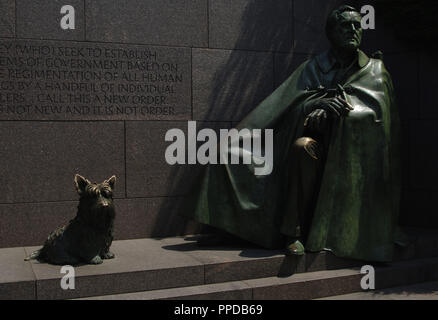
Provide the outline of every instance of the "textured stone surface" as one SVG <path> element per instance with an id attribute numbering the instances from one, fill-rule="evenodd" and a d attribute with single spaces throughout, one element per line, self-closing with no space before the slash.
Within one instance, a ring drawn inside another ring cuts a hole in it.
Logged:
<path id="1" fill-rule="evenodd" d="M 274 63 L 275 83 L 275 87 L 277 87 L 283 83 L 302 63 L 311 58 L 311 55 L 292 53 L 287 54 L 281 53 L 276 53 L 274 56 Z"/>
<path id="2" fill-rule="evenodd" d="M 438 191 L 421 188 L 416 189 L 409 189 L 403 190 L 402 197 L 402 203 L 400 217 L 400 224 L 404 226 L 419 227 L 429 226 L 431 229 L 438 224 L 438 218 L 436 214 L 436 207 L 432 201 L 429 201 L 438 197 Z M 416 169 L 412 167 L 413 173 L 411 179 L 417 183 L 422 182 L 420 177 L 417 178 Z"/>
<path id="3" fill-rule="evenodd" d="M 318 299 L 321 300 L 438 300 L 438 282 L 428 282 L 407 286 L 398 287 L 381 290 L 375 290 L 368 292 L 360 292 L 349 294 L 329 297 Z"/>
<path id="4" fill-rule="evenodd" d="M 2 92 L 0 99 L 0 119 L 7 120 L 110 120 L 191 119 L 191 56 L 189 48 L 179 48 L 78 42 L 1 40 L 0 49 L 4 57 L 0 74 L 3 79 L 1 84 Z"/>
<path id="5" fill-rule="evenodd" d="M 16 0 L 17 24 L 17 36 L 21 38 L 53 39 L 72 40 L 85 40 L 84 0 L 71 0 L 67 2 L 60 0 L 42 0 L 38 1 L 26 0 Z M 60 25 L 60 21 L 64 15 L 59 12 L 64 5 L 70 5 L 74 7 L 75 13 L 75 29 L 71 29 L 63 30 Z"/>
<path id="6" fill-rule="evenodd" d="M 86 265 L 75 268 L 76 281 L 74 290 L 62 290 L 60 286 L 60 280 L 63 275 L 60 271 L 60 267 L 32 261 L 32 267 L 37 279 L 37 285 L 38 299 L 60 299 L 119 293 L 123 293 L 168 288 L 199 285 L 203 283 L 203 268 L 201 264 L 189 256 L 177 252 L 163 251 L 161 241 L 152 239 L 139 239 L 114 242 L 110 250 L 116 255 L 116 259 L 106 260 L 100 265 Z M 30 252 L 36 248 L 26 248 L 26 252 Z"/>
<path id="7" fill-rule="evenodd" d="M 324 31 L 326 20 L 330 12 L 345 2 L 341 0 L 329 0 L 325 1 L 315 0 L 310 0 L 306 1 L 294 1 L 294 52 L 301 53 L 319 53 L 329 48 L 329 44 Z"/>
<path id="8" fill-rule="evenodd" d="M 160 290 L 149 292 L 115 295 L 87 298 L 85 299 L 100 300 L 122 300 L 126 299 L 133 300 L 164 299 L 176 299 L 182 299 L 186 298 L 193 299 L 213 299 L 224 296 L 220 290 L 230 290 L 223 299 L 231 298 L 233 300 L 237 293 L 243 295 L 244 292 L 252 290 L 250 287 L 242 282 L 233 282 L 225 284 L 218 284 L 207 286 L 198 286 L 196 287 Z M 438 282 L 426 282 L 413 285 L 390 288 L 386 289 L 356 292 L 347 294 L 331 296 L 320 298 L 312 298 L 318 300 L 438 300 Z M 299 296 L 300 291 L 296 290 L 296 299 L 303 299 L 303 295 Z M 288 297 L 294 297 L 293 292 L 288 292 Z M 240 287 L 246 288 L 250 289 L 237 291 Z M 214 294 L 206 293 L 214 289 Z M 298 284 L 294 287 L 298 290 Z M 304 285 L 302 289 L 306 289 Z M 252 299 L 250 298 L 242 298 L 245 299 Z"/>
<path id="9" fill-rule="evenodd" d="M 379 14 L 379 10 L 376 13 L 376 28 L 373 30 L 365 30 L 363 38 L 363 47 L 371 54 L 377 51 L 381 51 L 385 54 L 398 53 L 408 52 L 412 50 L 412 48 L 409 48 L 403 40 L 400 40 L 395 37 L 395 31 L 394 27 L 397 28 L 397 26 L 394 26 L 385 24 L 383 18 Z"/>
<path id="10" fill-rule="evenodd" d="M 181 208 L 184 198 L 160 198 L 115 199 L 116 213 L 114 235 L 116 240 L 142 238 L 172 236 L 176 235 L 200 233 L 202 229 L 198 223 L 188 221 L 181 216 Z M 51 231 L 65 224 L 76 216 L 78 201 L 65 201 L 61 202 L 27 203 L 21 204 L 0 204 L 0 248 L 24 246 L 42 245 Z"/>
<path id="11" fill-rule="evenodd" d="M 410 155 L 412 151 L 411 138 L 411 125 L 407 119 L 400 116 L 401 122 L 401 149 L 400 153 L 402 169 L 401 175 L 401 179 L 402 189 L 411 189 L 412 185 L 410 181 L 410 173 L 413 168 L 411 166 L 411 162 Z M 401 199 L 402 203 L 410 201 L 417 201 L 416 199 L 409 197 Z M 402 194 L 403 196 L 407 194 Z"/>
<path id="12" fill-rule="evenodd" d="M 14 37 L 15 35 L 15 3 L 14 1 L 6 0 L 1 0 L 0 3 L 0 12 L 2 12 L 2 14 L 0 18 L 0 37 Z"/>
<path id="13" fill-rule="evenodd" d="M 183 179 L 187 173 L 188 166 L 176 164 L 171 166 L 166 162 L 165 155 L 166 148 L 172 143 L 165 141 L 165 136 L 167 131 L 174 128 L 178 128 L 186 132 L 187 130 L 187 122 L 175 122 L 149 122 L 146 126 L 144 122 L 130 122 L 126 124 L 126 131 L 127 143 L 126 147 L 127 193 L 128 197 L 153 196 L 181 196 L 186 190 L 177 187 L 184 183 Z"/>
<path id="14" fill-rule="evenodd" d="M 214 0 L 209 2 L 209 48 L 237 49 L 241 49 L 265 51 L 281 51 L 286 52 L 290 51 L 293 46 L 292 17 L 292 0 L 266 0 L 262 1 L 246 0 Z"/>
<path id="15" fill-rule="evenodd" d="M 307 253 L 305 256 L 305 272 L 311 272 L 325 270 L 330 270 L 347 268 L 360 266 L 364 263 L 356 260 L 350 260 L 337 257 L 333 254 L 329 252 L 324 251 L 317 253 Z"/>
<path id="16" fill-rule="evenodd" d="M 426 281 L 428 280 L 426 276 L 428 269 L 432 268 L 436 268 L 436 259 L 431 258 L 431 259 L 414 260 L 410 261 L 406 261 L 402 263 L 390 263 L 383 267 L 376 269 L 375 278 L 375 285 L 376 289 L 380 289 L 385 288 L 396 286 L 407 285 Z"/>
<path id="17" fill-rule="evenodd" d="M 360 281 L 364 275 L 360 274 L 354 274 L 349 276 L 348 275 L 339 277 L 335 276 L 331 278 L 318 280 L 306 283 L 308 284 L 307 291 L 308 299 L 312 299 L 317 297 L 321 297 L 335 295 L 341 293 L 346 293 L 353 292 L 361 290 Z"/>
<path id="18" fill-rule="evenodd" d="M 269 278 L 248 280 L 243 281 L 253 288 L 253 299 L 258 300 L 274 300 L 309 299 L 319 297 L 328 296 L 341 291 L 345 293 L 355 292 L 360 290 L 360 281 L 361 275 L 358 270 L 353 270 L 344 269 L 332 271 L 323 271 L 308 273 L 302 273 L 283 278 L 273 277 Z"/>
<path id="19" fill-rule="evenodd" d="M 419 66 L 419 78 L 418 83 L 420 90 L 420 114 L 422 118 L 438 118 L 438 112 L 436 106 L 436 91 L 435 89 L 438 85 L 438 80 L 436 75 L 438 71 L 438 64 L 435 53 L 422 51 L 419 55 Z"/>
<path id="20" fill-rule="evenodd" d="M 148 238 L 162 237 L 198 233 L 202 230 L 201 226 L 194 222 L 190 222 L 183 218 L 182 213 L 182 206 L 185 198 L 177 197 L 160 197 L 158 198 L 149 198 L 143 199 L 139 198 L 131 199 L 117 199 L 116 204 L 117 216 L 115 222 L 115 239 L 125 239 Z"/>
<path id="21" fill-rule="evenodd" d="M 266 250 L 255 247 L 246 247 L 238 245 L 230 247 L 200 247 L 193 241 L 178 237 L 165 239 L 163 241 L 168 244 L 164 249 L 184 252 L 199 261 L 205 265 L 205 283 L 212 283 L 232 281 L 252 278 L 255 277 L 259 278 L 277 275 L 283 263 L 285 256 L 281 250 Z"/>
<path id="22" fill-rule="evenodd" d="M 0 175 L 2 179 L 0 186 L 0 203 L 57 201 L 78 199 L 73 180 L 76 172 L 91 180 L 101 182 L 115 174 L 118 178 L 115 189 L 115 198 L 124 195 L 124 161 L 123 134 L 124 130 L 122 122 L 35 122 L 18 121 L 14 122 L 2 122 L 0 129 L 2 140 L 0 147 Z"/>
<path id="23" fill-rule="evenodd" d="M 406 42 L 396 36 L 396 32 L 400 30 L 400 24 L 394 24 L 394 21 L 390 18 L 388 16 L 387 8 L 380 6 L 386 1 L 376 1 L 380 3 L 377 5 L 375 0 L 356 0 L 352 4 L 358 9 L 365 5 L 372 5 L 375 9 L 375 30 L 369 29 L 364 31 L 363 41 L 364 47 L 372 53 L 378 50 L 382 50 L 384 54 L 389 53 L 397 53 L 410 51 L 408 46 L 406 46 Z M 410 26 L 404 26 L 407 28 Z"/>
<path id="24" fill-rule="evenodd" d="M 6 248 L 4 249 L 0 249 L 0 300 L 25 299 L 35 299 L 35 277 L 32 271 L 31 265 L 27 262 L 24 261 L 25 256 L 25 252 L 23 248 Z"/>
<path id="25" fill-rule="evenodd" d="M 435 121 L 431 120 L 419 120 L 417 121 L 412 121 L 410 130 L 411 134 L 410 141 L 410 146 L 411 150 L 410 155 L 410 163 L 411 185 L 415 188 L 435 188 L 438 177 L 438 173 L 436 170 L 436 159 L 438 156 L 438 150 L 433 147 L 438 139 L 438 134 Z"/>
<path id="26" fill-rule="evenodd" d="M 259 52 L 204 49 L 193 49 L 193 118 L 197 120 L 214 121 L 239 121 L 273 91 L 274 80 L 273 75 L 273 57 L 271 53 Z"/>
<path id="27" fill-rule="evenodd" d="M 170 297 L 166 299 L 187 300 L 248 300 L 252 299 L 252 291 L 246 283 L 237 281 L 235 282 L 219 283 L 217 284 L 200 286 L 196 287 L 180 289 L 181 294 L 174 297 Z"/>
<path id="28" fill-rule="evenodd" d="M 177 128 L 185 132 L 186 137 L 186 149 L 188 145 L 188 140 L 187 131 L 188 123 L 184 121 L 178 122 L 171 121 L 165 122 L 148 122 L 146 126 L 144 122 L 135 121 L 126 123 L 126 131 L 127 143 L 126 147 L 127 193 L 128 197 L 184 196 L 190 191 L 190 187 L 197 177 L 200 171 L 200 166 L 196 164 L 187 165 L 187 153 L 185 165 L 178 164 L 170 165 L 166 162 L 165 150 L 173 143 L 165 141 L 166 132 L 171 129 Z M 208 127 L 216 130 L 220 128 L 229 128 L 229 123 L 206 123 L 196 122 L 197 129 Z"/>
<path id="29" fill-rule="evenodd" d="M 421 282 L 438 280 L 438 258 L 420 259 L 389 263 L 359 263 L 357 268 L 345 268 L 349 261 L 339 262 L 329 257 L 327 253 L 307 254 L 298 265 L 297 270 L 292 274 L 284 272 L 287 256 L 281 265 L 277 264 L 282 255 L 275 251 L 264 250 L 250 246 L 233 246 L 226 248 L 210 248 L 194 246 L 193 242 L 195 238 L 191 236 L 186 238 L 142 239 L 115 241 L 111 249 L 117 256 L 112 260 L 106 260 L 100 265 L 83 265 L 75 268 L 76 282 L 76 289 L 67 292 L 60 289 L 60 267 L 34 261 L 24 263 L 23 258 L 40 247 L 0 249 L 0 290 L 6 290 L 11 297 L 19 297 L 35 291 L 35 282 L 31 280 L 36 279 L 38 299 L 57 299 L 113 295 L 110 299 L 116 299 L 118 294 L 138 292 L 131 297 L 138 299 L 190 298 L 197 299 L 227 299 L 247 296 L 252 288 L 252 299 L 311 299 L 360 291 L 360 279 L 364 276 L 358 272 L 361 264 L 370 264 L 375 267 L 376 287 L 378 289 Z M 424 238 L 423 242 L 417 240 L 417 244 L 428 248 L 428 253 L 437 250 L 436 235 L 431 231 L 418 234 L 419 230 L 410 230 L 409 234 Z M 274 276 L 266 277 L 267 273 L 274 271 L 274 266 L 278 269 Z M 242 280 L 237 282 L 224 282 L 234 277 Z M 222 285 L 209 284 L 208 281 L 219 281 Z M 163 290 L 160 292 L 144 292 L 151 290 Z M 131 295 L 121 296 L 128 299 Z M 214 270 L 218 275 L 211 275 Z M 267 263 L 270 259 L 272 266 Z"/>
<path id="30" fill-rule="evenodd" d="M 392 77 L 401 119 L 405 121 L 410 118 L 418 118 L 420 106 L 419 93 L 419 89 L 420 89 L 418 81 L 419 72 L 418 65 L 419 57 L 416 52 L 408 52 L 410 53 L 392 54 L 388 54 L 384 55 L 384 63 L 391 76 Z"/>
<path id="31" fill-rule="evenodd" d="M 56 202 L 36 203 L 14 204 L 4 204 L 0 205 L 0 248 L 33 245 L 42 245 L 47 238 L 48 234 L 60 226 L 65 224 L 76 215 L 77 202 L 73 201 L 67 202 Z"/>
<path id="32" fill-rule="evenodd" d="M 153 44 L 162 45 L 206 47 L 208 45 L 207 0 L 183 0 L 179 1 L 165 0 L 132 0 L 128 2 L 121 0 L 108 0 L 96 1 L 86 0 L 86 13 L 87 29 L 86 34 L 87 40 L 98 41 Z"/>
<path id="33" fill-rule="evenodd" d="M 417 239 L 416 244 L 416 255 L 418 258 L 437 257 L 438 255 L 438 241 L 436 232 L 437 231 L 433 229 L 426 233 L 423 229 L 423 235 Z M 428 221 L 429 223 L 432 221 Z"/>
<path id="34" fill-rule="evenodd" d="M 80 300 L 159 300 L 167 299 L 178 300 L 183 300 L 187 299 L 194 300 L 248 300 L 252 299 L 252 291 L 246 283 L 238 281 L 236 282 L 220 283 L 218 284 L 169 289 L 124 294 L 85 298 Z"/>
<path id="35" fill-rule="evenodd" d="M 170 245 L 163 247 L 169 250 L 174 250 L 184 252 L 201 262 L 205 265 L 205 283 L 213 283 L 276 276 L 284 277 L 297 273 L 336 269 L 351 267 L 361 265 L 360 262 L 338 258 L 332 254 L 327 252 L 315 253 L 308 253 L 302 257 L 293 257 L 285 256 L 283 250 L 267 250 L 248 244 L 237 244 L 233 246 L 215 247 L 200 247 L 195 243 L 196 237 L 173 237 L 162 240 Z"/>

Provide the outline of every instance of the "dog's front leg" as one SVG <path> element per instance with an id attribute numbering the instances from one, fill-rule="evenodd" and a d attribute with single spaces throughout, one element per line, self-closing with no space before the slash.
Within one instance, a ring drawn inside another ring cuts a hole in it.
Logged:
<path id="1" fill-rule="evenodd" d="M 94 258 L 89 261 L 89 264 L 102 264 L 103 262 L 103 261 L 99 255 L 96 255 Z"/>
<path id="2" fill-rule="evenodd" d="M 103 253 L 99 256 L 103 259 L 113 259 L 115 257 L 114 253 L 110 252 L 112 251 L 108 251 Z"/>
<path id="3" fill-rule="evenodd" d="M 109 231 L 109 233 L 105 241 L 105 245 L 103 249 L 100 254 L 100 257 L 103 259 L 112 259 L 115 257 L 114 253 L 113 253 L 109 250 L 113 240 L 113 233 L 112 226 Z"/>

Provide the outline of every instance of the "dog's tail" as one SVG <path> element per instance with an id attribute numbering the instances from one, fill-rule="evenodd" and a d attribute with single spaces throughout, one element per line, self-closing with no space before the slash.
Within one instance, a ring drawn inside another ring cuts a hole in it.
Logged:
<path id="1" fill-rule="evenodd" d="M 39 258 L 41 253 L 41 249 L 36 251 L 35 251 L 28 256 L 23 260 L 28 261 L 32 260 L 37 259 Z"/>

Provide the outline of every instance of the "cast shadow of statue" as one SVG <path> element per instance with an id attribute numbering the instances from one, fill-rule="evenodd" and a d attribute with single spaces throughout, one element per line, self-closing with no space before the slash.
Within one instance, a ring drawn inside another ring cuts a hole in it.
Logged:
<path id="1" fill-rule="evenodd" d="M 216 252 L 230 252 L 227 261 L 232 261 L 234 255 L 238 252 L 238 257 L 253 259 L 262 259 L 270 258 L 271 271 L 276 271 L 271 276 L 286 277 L 298 273 L 356 267 L 360 267 L 368 263 L 356 260 L 350 260 L 339 258 L 328 252 L 320 253 L 307 253 L 303 256 L 284 256 L 284 251 L 280 249 L 276 250 L 262 248 L 253 244 L 243 241 L 230 245 L 206 247 L 196 245 L 197 236 L 186 236 L 183 243 L 164 245 L 162 248 L 167 250 L 176 251 L 189 254 L 194 253 L 202 253 L 202 256 L 208 258 L 209 255 L 216 256 Z"/>
<path id="2" fill-rule="evenodd" d="M 249 1 L 242 16 L 239 35 L 232 50 L 224 49 L 193 49 L 193 120 L 197 121 L 198 129 L 203 127 L 226 128 L 233 127 L 275 89 L 301 62 L 325 49 L 316 41 L 314 45 L 306 45 L 306 52 L 296 57 L 294 48 L 300 47 L 302 38 L 294 39 L 292 9 L 288 25 L 282 26 L 275 24 L 263 23 L 268 15 L 275 15 L 284 10 L 285 1 Z M 161 231 L 164 226 L 168 226 L 175 221 L 182 221 L 179 217 L 181 210 L 191 210 L 191 204 L 187 203 L 185 195 L 190 194 L 191 187 L 195 185 L 202 174 L 202 167 L 191 165 L 172 169 L 168 182 L 170 193 L 182 195 L 177 201 L 165 205 L 159 213 L 154 233 L 163 235 Z M 329 1 L 328 5 L 324 4 L 318 16 L 297 19 L 297 23 L 304 23 L 307 27 L 319 24 L 324 25 L 326 16 L 341 1 Z M 279 274 L 289 275 L 299 268 L 300 258 L 294 257 L 285 257 Z M 278 254 L 276 251 L 260 253 L 249 247 L 242 248 L 240 255 L 244 257 L 255 257 L 260 254 L 267 256 Z M 199 249 L 189 243 L 180 245 L 165 246 L 166 249 L 184 251 Z M 174 234 L 187 234 L 187 222 L 175 224 Z M 199 226 L 189 231 L 209 232 L 210 228 Z M 313 255 L 307 259 L 307 264 L 313 264 Z M 311 33 L 321 36 L 320 32 L 314 29 Z M 231 250 L 230 248 L 223 247 L 214 249 L 223 250 Z"/>
<path id="3" fill-rule="evenodd" d="M 195 243 L 198 238 L 198 235 L 191 235 L 184 237 L 184 243 L 180 244 L 167 245 L 163 246 L 164 249 L 169 250 L 184 252 L 203 251 L 240 251 L 239 256 L 243 257 L 252 258 L 263 258 L 272 257 L 279 254 L 283 254 L 281 250 L 270 250 L 264 249 L 251 243 L 247 242 L 243 240 L 232 244 L 220 246 L 199 246 Z"/>
<path id="4" fill-rule="evenodd" d="M 290 57 L 293 50 L 292 1 L 249 1 L 243 13 L 240 23 L 240 31 L 232 50 L 226 49 L 193 49 L 193 120 L 197 121 L 198 130 L 205 127 L 217 129 L 233 127 L 237 123 L 274 90 L 278 83 L 275 78 L 275 59 L 286 58 L 278 63 L 283 74 L 285 69 L 292 73 Z M 167 182 L 169 194 L 181 196 L 168 201 L 162 206 L 155 223 L 153 234 L 158 236 L 206 233 L 212 230 L 207 226 L 194 225 L 188 221 L 183 221 L 180 216 L 183 210 L 191 210 L 191 205 L 185 197 L 196 184 L 202 174 L 203 167 L 196 165 L 185 165 L 187 166 L 172 167 Z M 281 25 L 277 23 L 266 23 L 266 17 L 274 17 L 279 13 L 291 15 L 287 25 Z M 186 251 L 194 247 L 189 245 L 167 246 L 167 249 Z M 253 256 L 255 251 L 242 248 L 241 256 Z M 182 121 L 181 126 L 187 126 Z M 265 255 L 271 255 L 266 250 Z M 285 3 L 289 4 L 285 9 Z"/>
<path id="5" fill-rule="evenodd" d="M 274 90 L 274 51 L 281 49 L 286 53 L 292 49 L 292 35 L 290 25 L 282 28 L 261 22 L 266 21 L 266 15 L 272 15 L 281 10 L 285 1 L 269 1 L 268 5 L 260 1 L 249 1 L 244 11 L 240 24 L 240 31 L 233 50 L 225 49 L 193 49 L 193 100 L 193 120 L 197 121 L 197 130 L 206 127 L 216 129 L 232 127 L 260 102 Z M 181 218 L 183 210 L 191 210 L 191 204 L 187 202 L 185 196 L 191 192 L 191 188 L 197 184 L 204 167 L 199 165 L 171 166 L 171 172 L 168 176 L 167 183 L 169 194 L 178 196 L 164 204 L 159 213 L 152 233 L 157 236 L 192 234 L 202 232 L 208 232 L 209 228 L 196 225 Z M 182 120 L 181 125 L 185 129 L 188 123 Z M 247 49 L 253 47 L 257 48 L 253 52 Z M 259 51 L 262 46 L 264 51 Z"/>

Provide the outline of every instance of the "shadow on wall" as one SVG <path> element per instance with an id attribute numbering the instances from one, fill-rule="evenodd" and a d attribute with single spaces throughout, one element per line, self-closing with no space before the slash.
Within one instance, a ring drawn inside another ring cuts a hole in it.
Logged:
<path id="1" fill-rule="evenodd" d="M 436 23 L 436 19 L 438 15 L 438 2 L 426 0 L 399 0 L 395 1 L 379 0 L 372 0 L 377 11 L 382 13 L 382 18 L 388 26 L 392 26 L 392 31 L 395 37 L 403 41 L 407 44 L 417 48 L 425 46 L 427 48 L 438 46 L 436 39 L 438 38 L 438 28 Z"/>
<path id="2" fill-rule="evenodd" d="M 405 152 L 403 160 L 405 174 L 403 183 L 404 187 L 402 201 L 400 222 L 404 226 L 412 226 L 424 228 L 438 228 L 438 219 L 436 213 L 436 206 L 433 200 L 437 193 L 436 181 L 438 177 L 436 169 L 436 159 L 438 155 L 436 148 L 430 148 L 429 145 L 435 145 L 438 138 L 438 132 L 434 129 L 437 125 L 436 100 L 437 69 L 436 57 L 438 30 L 436 20 L 438 13 L 438 2 L 423 0 L 400 0 L 394 1 L 374 0 L 376 11 L 382 12 L 381 18 L 393 37 L 403 44 L 404 48 L 398 56 L 388 57 L 388 70 L 395 76 L 394 83 L 397 90 L 398 101 L 401 108 L 402 121 L 405 125 L 403 141 L 403 148 Z"/>
<path id="3" fill-rule="evenodd" d="M 194 68 L 194 91 L 193 104 L 195 120 L 212 121 L 229 121 L 238 122 L 274 90 L 274 51 L 290 52 L 293 44 L 292 23 L 292 12 L 291 1 L 276 0 L 266 1 L 251 0 L 247 2 L 235 24 L 235 31 L 239 30 L 235 41 L 233 50 L 209 49 L 196 51 L 193 58 Z M 220 40 L 218 34 L 226 31 L 226 18 L 218 23 L 210 22 L 215 33 L 210 33 L 211 39 L 210 43 L 217 48 L 226 48 L 232 44 Z M 222 17 L 223 12 L 213 6 L 212 13 Z"/>
<path id="4" fill-rule="evenodd" d="M 288 53 L 292 48 L 292 14 L 291 1 L 276 0 L 262 1 L 257 0 L 245 1 L 247 5 L 241 6 L 228 16 L 226 11 L 234 8 L 233 1 L 212 1 L 210 11 L 210 46 L 216 49 L 193 49 L 193 120 L 197 121 L 198 130 L 204 127 L 216 129 L 227 128 L 234 125 L 274 90 L 274 56 L 273 51 L 281 50 Z M 200 232 L 206 229 L 195 226 L 189 222 L 182 223 L 180 216 L 186 208 L 190 208 L 187 198 L 183 197 L 175 203 L 166 203 L 161 209 L 156 221 L 153 234 L 163 236 L 170 234 L 183 234 Z M 200 165 L 173 166 L 167 180 L 170 194 L 181 194 L 188 195 L 195 184 L 199 183 L 200 177 L 203 171 Z M 287 21 L 288 25 L 282 26 L 275 17 L 280 13 L 283 21 Z M 179 175 L 184 171 L 182 178 L 175 182 L 173 178 Z M 235 44 L 229 41 L 235 35 Z M 222 28 L 234 28 L 225 32 Z M 235 16 L 240 9 L 240 18 Z M 219 24 L 214 24 L 216 18 Z"/>
<path id="5" fill-rule="evenodd" d="M 337 0 L 321 1 L 300 1 L 278 0 L 265 0 L 235 1 L 228 0 L 224 1 L 212 1 L 210 11 L 210 49 L 193 49 L 193 84 L 193 120 L 198 121 L 198 131 L 202 126 L 218 129 L 234 126 L 262 101 L 287 77 L 285 73 L 290 73 L 310 56 L 326 49 L 328 44 L 325 40 L 324 26 L 328 14 L 334 8 L 346 2 Z M 161 208 L 155 223 L 153 235 L 158 236 L 193 233 L 202 230 L 192 224 L 182 223 L 180 215 L 189 207 L 185 196 L 176 201 L 169 200 Z M 167 183 L 170 194 L 182 194 L 187 196 L 192 188 L 197 184 L 202 173 L 202 167 L 193 165 L 172 167 Z M 236 33 L 234 45 L 229 43 L 234 34 Z M 175 180 L 178 176 L 183 178 Z"/>

